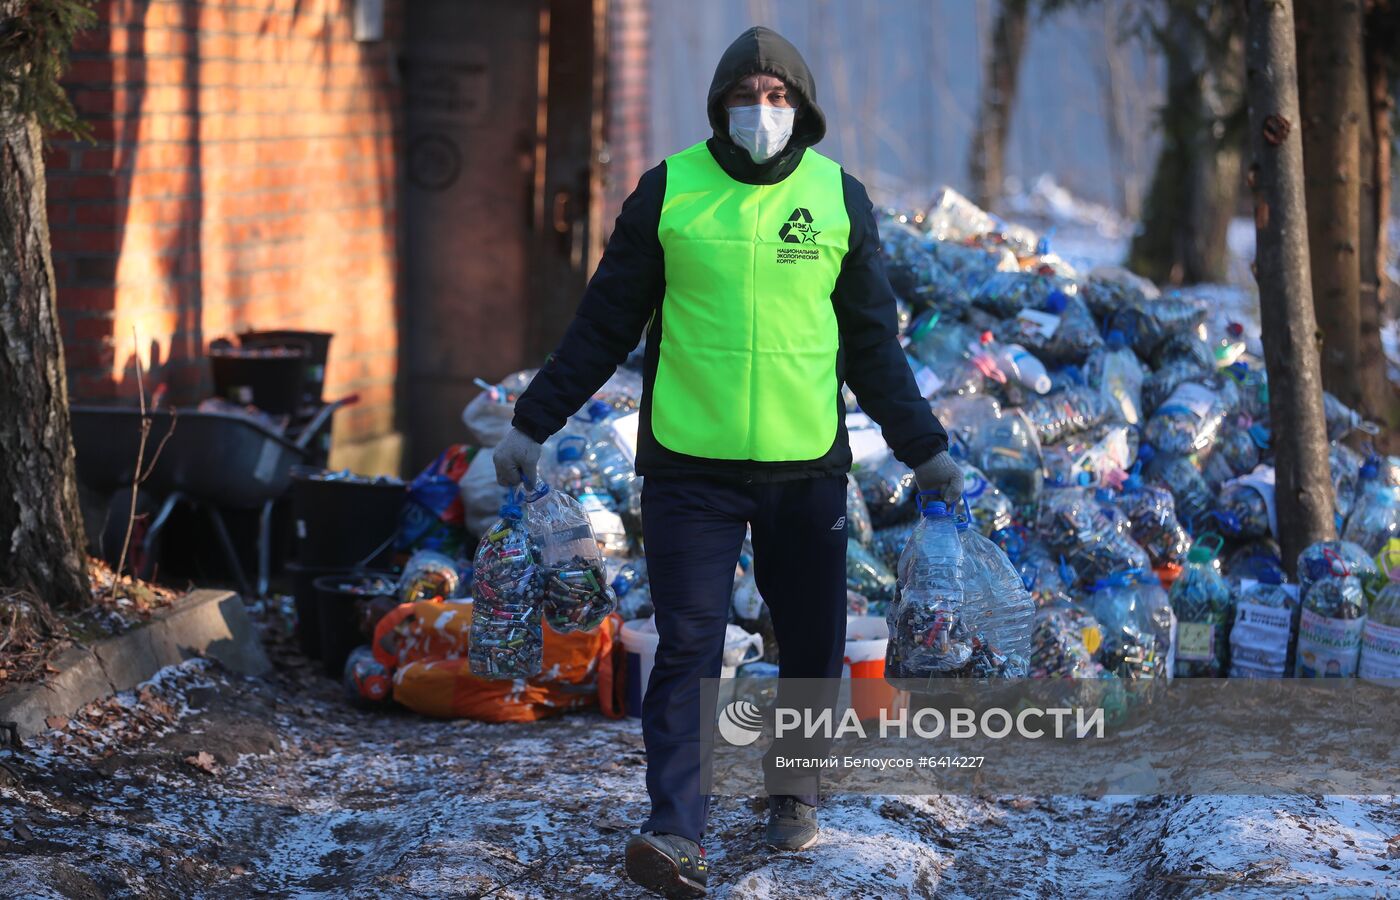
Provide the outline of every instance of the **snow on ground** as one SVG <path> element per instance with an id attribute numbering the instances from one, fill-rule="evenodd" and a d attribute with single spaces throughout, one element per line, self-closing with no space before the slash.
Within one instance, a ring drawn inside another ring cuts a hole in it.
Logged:
<path id="1" fill-rule="evenodd" d="M 434 721 L 389 708 L 362 712 L 343 703 L 337 685 L 305 668 L 287 668 L 263 680 L 244 680 L 200 662 L 165 670 L 151 685 L 92 715 L 84 714 L 20 752 L 0 751 L 0 897 L 362 897 L 637 898 L 644 895 L 622 877 L 621 845 L 647 813 L 639 722 L 581 714 L 525 726 Z M 712 895 L 722 898 L 901 897 L 1166 897 L 1225 891 L 1229 896 L 1400 897 L 1400 809 L 1392 798 L 1072 797 L 847 796 L 827 800 L 820 843 L 800 854 L 775 854 L 762 847 L 761 800 L 717 798 L 707 848 L 713 867 Z"/>

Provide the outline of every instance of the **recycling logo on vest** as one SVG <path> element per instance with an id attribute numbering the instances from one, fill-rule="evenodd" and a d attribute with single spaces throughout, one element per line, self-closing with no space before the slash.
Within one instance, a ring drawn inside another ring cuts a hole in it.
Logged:
<path id="1" fill-rule="evenodd" d="M 780 230 L 779 236 L 785 243 L 816 243 L 815 238 L 820 232 L 812 228 L 813 220 L 811 214 L 806 208 L 799 207 L 794 209 L 787 221 Z"/>
<path id="2" fill-rule="evenodd" d="M 780 239 L 786 244 L 812 244 L 811 248 L 799 248 L 781 247 L 777 249 L 776 260 L 777 264 L 795 264 L 799 262 L 815 261 L 819 259 L 816 237 L 821 232 L 813 228 L 813 218 L 809 210 L 803 207 L 796 207 L 778 232 Z"/>

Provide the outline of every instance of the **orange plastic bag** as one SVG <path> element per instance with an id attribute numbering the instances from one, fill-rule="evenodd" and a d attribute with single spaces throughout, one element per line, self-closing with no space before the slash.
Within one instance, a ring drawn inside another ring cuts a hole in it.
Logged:
<path id="1" fill-rule="evenodd" d="M 495 722 L 526 722 L 597 704 L 601 694 L 604 714 L 620 715 L 613 700 L 614 645 L 621 621 L 615 614 L 594 631 L 561 635 L 545 628 L 543 671 L 531 679 L 508 681 L 484 679 L 470 674 L 467 657 L 470 638 L 471 603 L 448 603 L 437 600 L 403 604 L 385 617 L 376 630 L 373 649 L 376 658 L 394 672 L 393 699 L 422 714 L 448 718 L 462 717 Z"/>

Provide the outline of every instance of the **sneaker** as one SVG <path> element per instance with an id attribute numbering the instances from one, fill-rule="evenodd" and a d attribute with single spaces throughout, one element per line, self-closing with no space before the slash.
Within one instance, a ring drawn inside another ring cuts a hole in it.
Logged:
<path id="1" fill-rule="evenodd" d="M 632 836 L 626 846 L 626 873 L 633 882 L 671 900 L 705 897 L 707 893 L 708 867 L 702 847 L 687 839 L 673 834 L 640 833 Z"/>
<path id="2" fill-rule="evenodd" d="M 766 843 L 775 849 L 782 851 L 799 851 L 810 847 L 817 839 L 819 832 L 815 807 L 790 796 L 774 796 L 769 799 L 769 818 L 766 830 Z"/>

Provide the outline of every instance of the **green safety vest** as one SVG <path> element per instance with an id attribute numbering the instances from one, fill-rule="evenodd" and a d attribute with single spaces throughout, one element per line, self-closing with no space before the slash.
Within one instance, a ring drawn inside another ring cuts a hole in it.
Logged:
<path id="1" fill-rule="evenodd" d="M 808 149 L 797 168 L 779 184 L 751 185 L 736 181 L 724 172 L 702 142 L 667 159 L 666 188 L 659 225 L 666 280 L 658 365 L 651 397 L 651 428 L 660 444 L 674 452 L 701 458 L 773 462 L 816 460 L 830 451 L 838 426 L 836 362 L 840 337 L 831 297 L 848 247 L 850 227 L 839 164 Z"/>

